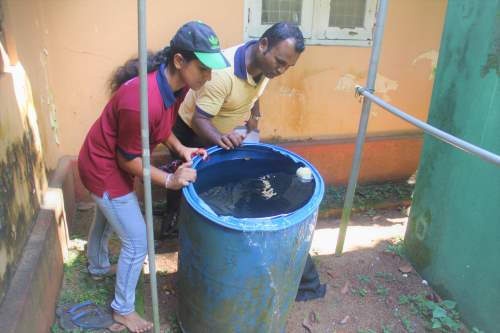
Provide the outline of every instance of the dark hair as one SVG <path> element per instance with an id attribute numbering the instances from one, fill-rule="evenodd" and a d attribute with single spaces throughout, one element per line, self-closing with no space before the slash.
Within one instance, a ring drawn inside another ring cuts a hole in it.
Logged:
<path id="1" fill-rule="evenodd" d="M 172 65 L 173 63 L 173 55 L 178 53 L 182 55 L 184 59 L 189 62 L 197 58 L 194 53 L 195 52 L 169 48 L 171 47 L 166 47 L 156 53 L 149 52 L 147 59 L 147 72 L 149 73 L 158 69 L 161 64 Z M 117 68 L 113 73 L 109 81 L 109 88 L 112 93 L 116 92 L 121 85 L 131 79 L 139 75 L 139 58 L 133 58 L 126 61 L 125 64 Z"/>
<path id="2" fill-rule="evenodd" d="M 295 40 L 295 52 L 301 53 L 305 50 L 304 38 L 302 33 L 298 26 L 292 23 L 288 22 L 278 22 L 273 25 L 264 32 L 260 39 L 266 38 L 268 42 L 268 50 L 272 49 L 275 45 L 284 40 L 291 38 Z"/>

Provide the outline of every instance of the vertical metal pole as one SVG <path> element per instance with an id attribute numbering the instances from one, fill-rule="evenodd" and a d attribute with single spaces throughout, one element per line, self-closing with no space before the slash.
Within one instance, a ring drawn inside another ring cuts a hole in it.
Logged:
<path id="1" fill-rule="evenodd" d="M 359 172 L 363 145 L 365 139 L 371 104 L 371 101 L 367 98 L 363 98 L 362 110 L 356 142 L 355 151 L 352 167 L 347 189 L 343 208 L 342 219 L 340 226 L 335 255 L 340 256 L 342 253 L 343 247 L 346 235 L 347 227 L 350 218 L 355 190 L 356 188 Z M 371 91 L 374 90 L 381 45 L 387 12 L 388 0 L 379 0 L 373 44 L 370 61 L 366 87 Z"/>
<path id="2" fill-rule="evenodd" d="M 154 332 L 160 333 L 160 326 L 158 306 L 157 286 L 155 260 L 154 243 L 154 236 L 152 214 L 151 174 L 150 165 L 149 131 L 148 110 L 147 77 L 147 55 L 146 10 L 146 0 L 138 0 L 138 37 L 139 59 L 140 97 L 141 123 L 142 152 L 145 210 L 147 231 L 148 255 L 153 314 Z"/>

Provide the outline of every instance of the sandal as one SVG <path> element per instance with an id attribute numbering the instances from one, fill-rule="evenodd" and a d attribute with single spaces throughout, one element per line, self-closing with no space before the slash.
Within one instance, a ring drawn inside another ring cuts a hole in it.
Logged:
<path id="1" fill-rule="evenodd" d="M 64 330 L 69 331 L 80 328 L 86 330 L 106 329 L 115 332 L 120 332 L 126 328 L 124 325 L 120 324 L 113 320 L 111 311 L 106 310 L 98 306 L 91 301 L 87 301 L 71 306 L 67 305 L 56 308 L 56 314 L 58 318 L 59 326 Z"/>

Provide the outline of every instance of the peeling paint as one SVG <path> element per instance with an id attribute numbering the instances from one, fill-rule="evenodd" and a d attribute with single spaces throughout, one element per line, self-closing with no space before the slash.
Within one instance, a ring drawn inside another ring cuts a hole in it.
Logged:
<path id="1" fill-rule="evenodd" d="M 391 99 L 388 93 L 391 91 L 396 91 L 399 86 L 398 82 L 387 77 L 377 72 L 377 79 L 375 85 L 375 90 L 385 101 L 390 101 Z M 337 82 L 335 90 L 338 91 L 353 93 L 356 85 L 364 85 L 361 79 L 365 78 L 360 78 L 352 74 L 343 74 Z"/>
<path id="2" fill-rule="evenodd" d="M 304 93 L 299 90 L 295 88 L 291 88 L 286 86 L 281 86 L 279 89 L 279 94 L 280 96 L 293 97 L 297 97 L 302 100 L 303 99 L 305 98 Z"/>
<path id="3" fill-rule="evenodd" d="M 382 97 L 384 100 L 389 101 L 391 100 L 390 96 L 387 94 L 391 91 L 395 91 L 398 89 L 399 85 L 397 81 L 390 79 L 379 73 L 377 75 L 377 79 L 375 85 L 375 91 L 379 93 Z"/>
<path id="4" fill-rule="evenodd" d="M 48 110 L 50 125 L 54 136 L 54 140 L 58 146 L 60 145 L 59 134 L 59 128 L 57 118 L 57 110 L 55 102 L 52 94 L 50 89 L 47 66 L 48 68 L 47 60 L 48 54 L 48 50 L 44 48 L 40 53 L 40 62 L 44 73 L 43 77 L 45 82 L 45 94 L 48 95 L 44 98 L 41 94 L 42 108 L 43 109 L 47 108 Z"/>
<path id="5" fill-rule="evenodd" d="M 421 61 L 426 60 L 430 61 L 431 69 L 429 77 L 429 80 L 433 80 L 435 75 L 435 71 L 437 64 L 439 54 L 438 50 L 431 50 L 417 56 L 412 62 L 412 66 L 414 66 Z"/>
<path id="6" fill-rule="evenodd" d="M 343 74 L 345 75 L 341 76 L 337 83 L 335 90 L 340 91 L 347 91 L 352 93 L 354 90 L 355 86 L 359 84 L 354 75 L 350 74 Z"/>

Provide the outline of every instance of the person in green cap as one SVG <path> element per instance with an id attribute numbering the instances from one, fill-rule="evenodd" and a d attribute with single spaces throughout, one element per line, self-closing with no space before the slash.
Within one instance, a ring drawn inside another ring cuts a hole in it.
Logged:
<path id="1" fill-rule="evenodd" d="M 142 177 L 142 154 L 140 118 L 140 88 L 137 58 L 128 61 L 114 72 L 110 84 L 112 96 L 99 117 L 89 130 L 79 154 L 78 165 L 81 179 L 96 204 L 96 215 L 89 232 L 88 245 L 88 271 L 93 279 L 99 280 L 108 275 L 116 274 L 115 293 L 111 306 L 115 323 L 108 329 L 119 330 L 125 327 L 132 332 L 143 332 L 151 330 L 153 324 L 140 317 L 135 311 L 135 289 L 147 252 L 146 227 L 136 195 L 133 190 L 134 177 Z M 189 22 L 179 29 L 167 47 L 148 57 L 148 103 L 150 146 L 151 151 L 161 142 L 185 161 L 173 174 L 151 166 L 151 182 L 172 189 L 178 190 L 196 180 L 196 171 L 191 168 L 191 155 L 196 154 L 207 155 L 204 151 L 182 145 L 172 131 L 179 107 L 189 89 L 199 90 L 210 78 L 212 69 L 222 69 L 229 65 L 221 52 L 217 36 L 209 26 L 200 22 Z M 110 265 L 108 251 L 108 240 L 114 231 L 118 234 L 122 246 L 117 266 Z"/>

